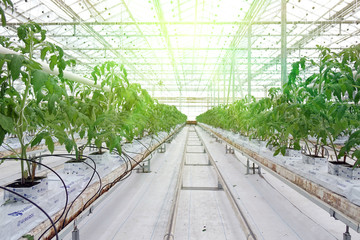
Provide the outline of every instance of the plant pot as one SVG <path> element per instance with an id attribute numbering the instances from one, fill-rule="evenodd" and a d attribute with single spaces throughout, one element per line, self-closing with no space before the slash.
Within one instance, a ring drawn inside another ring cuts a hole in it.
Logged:
<path id="1" fill-rule="evenodd" d="M 64 173 L 67 174 L 82 175 L 86 173 L 90 168 L 85 162 L 85 160 L 79 160 L 73 159 L 64 163 Z"/>
<path id="2" fill-rule="evenodd" d="M 109 160 L 109 152 L 105 151 L 107 152 L 100 152 L 102 153 L 96 152 L 94 152 L 90 154 L 89 155 L 90 158 L 96 162 L 94 163 L 103 163 Z"/>
<path id="3" fill-rule="evenodd" d="M 47 177 L 35 177 L 34 182 L 32 182 L 29 180 L 26 181 L 25 184 L 21 184 L 21 179 L 16 179 L 13 183 L 6 185 L 6 189 L 7 188 L 33 201 L 37 200 L 39 196 L 43 195 L 48 189 L 48 181 Z M 21 202 L 28 203 L 28 201 L 19 196 L 7 191 L 4 191 L 4 199 L 5 201 L 16 202 Z"/>
<path id="4" fill-rule="evenodd" d="M 353 170 L 353 166 L 345 162 L 329 161 L 328 164 L 328 173 L 334 175 L 342 177 L 348 179 L 356 180 L 360 180 L 360 168 L 358 167 L 354 169 Z"/>
<path id="5" fill-rule="evenodd" d="M 290 157 L 297 158 L 301 158 L 302 156 L 302 154 L 300 150 L 297 150 L 288 148 L 287 150 L 286 148 L 285 155 L 285 156 Z"/>
<path id="6" fill-rule="evenodd" d="M 328 161 L 326 157 L 324 157 L 308 155 L 303 154 L 302 157 L 302 159 L 305 164 L 318 165 L 322 165 L 326 164 L 327 160 Z"/>

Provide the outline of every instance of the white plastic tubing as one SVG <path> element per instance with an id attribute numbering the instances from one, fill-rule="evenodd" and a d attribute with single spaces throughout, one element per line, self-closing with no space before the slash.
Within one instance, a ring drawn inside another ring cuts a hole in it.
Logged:
<path id="1" fill-rule="evenodd" d="M 102 88 L 101 85 L 97 84 L 94 84 L 94 81 L 91 80 L 77 75 L 73 73 L 67 71 L 63 71 L 63 76 L 64 78 L 72 81 L 77 82 L 90 86 L 101 89 Z M 41 66 L 43 71 L 50 74 L 57 75 L 60 73 L 58 71 L 55 67 L 54 70 L 51 70 L 47 64 L 41 61 L 37 61 Z M 0 53 L 5 54 L 16 54 L 20 55 L 20 53 L 14 51 L 3 47 L 0 44 Z M 105 87 L 103 88 L 105 91 L 109 91 L 109 89 Z"/>

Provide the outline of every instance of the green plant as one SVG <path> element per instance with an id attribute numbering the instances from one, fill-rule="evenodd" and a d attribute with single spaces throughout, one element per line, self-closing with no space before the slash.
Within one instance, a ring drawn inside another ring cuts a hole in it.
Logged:
<path id="1" fill-rule="evenodd" d="M 239 100 L 224 108 L 217 106 L 198 116 L 197 120 L 214 126 L 237 131 L 246 136 L 266 140 L 276 148 L 275 155 L 280 153 L 285 154 L 286 148 L 300 149 L 300 141 L 304 142 L 309 150 L 309 137 L 314 137 L 316 140 L 314 152 L 308 154 L 321 155 L 322 146 L 331 146 L 337 158 L 351 155 L 357 159 L 357 164 L 359 164 L 358 152 L 350 153 L 350 148 L 356 148 L 359 124 L 359 110 L 358 103 L 360 99 L 360 46 L 358 45 L 343 50 L 337 54 L 326 48 L 318 46 L 320 55 L 317 61 L 304 57 L 293 63 L 288 81 L 284 86 L 281 92 L 277 89 L 269 89 L 269 98 L 264 98 L 258 101 Z M 339 154 L 334 142 L 338 137 L 345 135 L 351 135 L 348 141 Z M 229 127 L 227 118 L 234 125 Z"/>
<path id="2" fill-rule="evenodd" d="M 4 28 L 6 25 L 6 18 L 4 10 L 1 6 L 0 8 L 0 13 L 2 25 Z M 2 2 L 5 7 L 5 9 L 7 8 L 11 8 L 12 10 L 12 12 L 14 7 L 12 1 L 10 0 L 2 0 Z"/>
<path id="3" fill-rule="evenodd" d="M 121 136 L 123 125 L 124 114 L 122 113 L 124 104 L 129 100 L 126 97 L 126 91 L 129 86 L 129 82 L 127 78 L 127 73 L 125 68 L 122 64 L 118 64 L 112 61 L 108 61 L 99 66 L 96 66 L 91 74 L 94 80 L 95 84 L 100 83 L 103 89 L 94 91 L 90 101 L 89 100 L 90 108 L 88 114 L 90 121 L 88 128 L 88 143 L 94 142 L 100 152 L 104 142 L 111 152 L 115 147 L 120 154 L 121 152 Z"/>
<path id="4" fill-rule="evenodd" d="M 344 157 L 344 161 L 346 160 L 346 156 L 350 156 L 356 160 L 354 164 L 354 168 L 360 166 L 360 130 L 357 130 L 351 134 L 345 144 L 341 149 L 339 153 L 339 157 Z"/>
<path id="5" fill-rule="evenodd" d="M 0 144 L 7 144 L 3 141 L 6 133 L 10 133 L 16 136 L 19 140 L 21 150 L 19 155 L 14 148 L 13 153 L 23 160 L 27 158 L 26 152 L 28 147 L 39 144 L 43 138 L 50 152 L 54 151 L 54 144 L 51 133 L 47 127 L 47 122 L 55 111 L 55 107 L 61 97 L 64 93 L 64 89 L 58 86 L 59 78 L 55 77 L 43 72 L 40 64 L 35 61 L 33 56 L 36 52 L 41 53 L 41 58 L 48 61 L 51 69 L 57 66 L 61 75 L 64 68 L 73 61 L 67 62 L 63 60 L 63 54 L 61 48 L 45 41 L 46 33 L 38 24 L 30 22 L 19 26 L 17 30 L 18 37 L 22 44 L 18 49 L 22 55 L 10 54 L 0 54 L 1 80 L 0 84 L 1 88 L 0 113 L 1 118 L 0 139 Z M 21 159 L 21 178 L 23 183 L 30 174 L 33 180 L 35 175 L 31 175 L 31 167 L 28 163 L 25 170 L 25 163 Z M 31 137 L 30 141 L 26 137 Z M 30 131 L 34 134 L 29 135 Z"/>
<path id="6" fill-rule="evenodd" d="M 62 83 L 62 89 L 69 89 L 69 92 L 65 92 L 61 99 L 59 99 L 56 110 L 53 115 L 53 116 L 47 123 L 49 128 L 53 130 L 53 134 L 57 139 L 61 145 L 65 145 L 65 149 L 69 152 L 75 151 L 75 155 L 77 160 L 79 160 L 80 154 L 77 144 L 77 138 L 84 138 L 86 134 L 86 124 L 88 124 L 89 120 L 85 113 L 88 107 L 86 103 L 79 96 L 83 91 L 80 85 L 75 85 L 71 82 L 65 79 Z"/>

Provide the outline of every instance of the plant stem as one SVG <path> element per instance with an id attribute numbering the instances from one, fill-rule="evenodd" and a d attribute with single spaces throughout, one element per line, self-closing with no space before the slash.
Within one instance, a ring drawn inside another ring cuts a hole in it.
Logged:
<path id="1" fill-rule="evenodd" d="M 336 160 L 337 161 L 338 161 L 338 157 L 335 145 L 334 146 L 333 140 L 330 134 L 329 136 L 330 142 L 333 150 L 335 154 Z"/>
<path id="2" fill-rule="evenodd" d="M 305 145 L 306 143 L 307 150 L 309 150 L 309 155 L 311 155 L 310 147 L 309 147 L 308 143 L 304 138 Z"/>
<path id="3" fill-rule="evenodd" d="M 20 103 L 20 107 L 19 118 L 17 124 L 17 136 L 19 140 L 21 147 L 21 152 L 20 157 L 21 159 L 25 159 L 27 158 L 26 153 L 27 144 L 24 143 L 24 135 L 23 135 L 26 129 L 24 125 L 24 117 L 25 103 L 28 95 L 29 89 L 29 84 L 27 81 L 26 84 L 25 90 Z M 21 182 L 23 183 L 25 182 L 24 161 L 25 160 L 21 160 Z"/>

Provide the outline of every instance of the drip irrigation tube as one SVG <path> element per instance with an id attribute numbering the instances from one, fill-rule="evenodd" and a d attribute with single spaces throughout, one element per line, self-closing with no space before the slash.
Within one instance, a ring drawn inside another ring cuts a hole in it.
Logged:
<path id="1" fill-rule="evenodd" d="M 84 188 L 76 197 L 72 202 L 68 208 L 68 209 L 64 217 L 63 224 L 62 223 L 62 227 L 63 229 L 66 223 L 66 218 L 71 208 L 80 195 L 86 190 L 93 178 L 96 172 L 99 177 L 100 181 L 100 189 L 101 187 L 101 179 L 99 174 L 97 173 L 96 168 L 96 164 L 93 159 L 92 159 L 89 157 L 84 155 L 80 155 L 81 158 L 84 157 L 94 162 L 95 168 L 93 167 L 89 164 L 85 162 L 82 163 L 84 163 L 90 167 L 94 170 L 88 182 Z M 97 194 L 96 192 L 95 196 Z"/>
<path id="2" fill-rule="evenodd" d="M 55 235 L 57 240 L 59 239 L 58 236 L 58 232 L 54 223 L 51 217 L 47 214 L 45 210 L 43 209 L 38 205 L 34 202 L 18 193 L 6 188 L 2 186 L 0 186 L 0 189 L 2 189 L 18 196 L 24 199 L 32 204 L 45 214 L 46 216 L 50 221 L 51 225 L 53 228 L 55 232 Z M 40 240 L 40 237 L 39 238 Z"/>
<path id="3" fill-rule="evenodd" d="M 46 168 L 52 172 L 59 178 L 62 183 L 64 187 L 66 197 L 64 209 L 62 213 L 59 218 L 53 223 L 52 220 L 53 219 L 49 220 L 54 224 L 56 224 L 61 218 L 64 214 L 66 210 L 66 207 L 68 203 L 68 194 L 65 182 L 64 181 L 56 171 L 44 164 L 39 162 L 36 162 L 35 160 L 16 158 L 0 158 L 0 160 L 8 161 L 21 160 L 30 162 L 38 164 Z M 40 239 L 51 227 L 51 226 L 43 232 L 39 238 Z M 15 195 L 23 197 L 26 200 L 32 203 L 33 203 L 32 201 L 16 193 Z M 44 155 L 41 157 L 48 156 L 54 156 L 52 155 Z M 8 191 L 14 193 L 14 192 L 8 189 L 5 189 Z M 55 231 L 57 234 L 57 230 L 55 226 L 55 225 L 52 225 L 55 227 Z M 35 159 L 40 157 L 42 156 L 37 156 L 39 157 L 32 158 Z M 37 204 L 36 206 L 38 207 Z"/>

